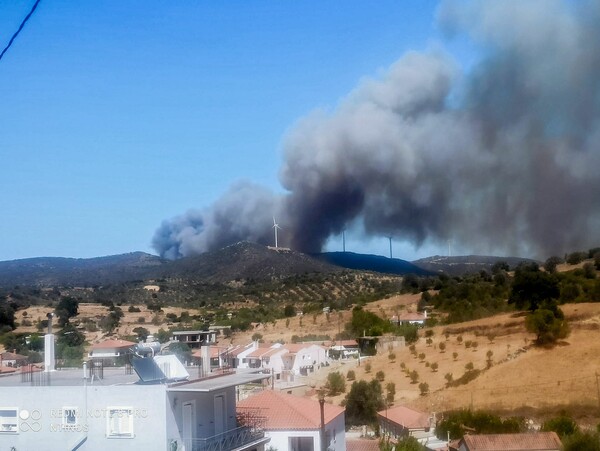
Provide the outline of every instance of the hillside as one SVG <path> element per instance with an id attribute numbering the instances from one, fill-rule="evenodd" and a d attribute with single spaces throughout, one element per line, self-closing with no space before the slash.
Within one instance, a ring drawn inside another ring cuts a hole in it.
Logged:
<path id="1" fill-rule="evenodd" d="M 303 253 L 281 248 L 277 249 L 249 242 L 240 242 L 218 250 L 180 259 L 169 263 L 156 272 L 156 277 L 181 277 L 187 279 L 201 280 L 207 282 L 218 282 L 223 283 L 235 280 L 248 280 L 263 281 L 310 273 L 331 274 L 342 270 L 337 267 L 317 260 Z"/>
<path id="2" fill-rule="evenodd" d="M 165 265 L 167 261 L 156 256 L 141 252 L 134 252 L 125 254 L 85 259 L 81 258 L 44 257 L 5 261 L 0 262 L 0 286 L 9 287 L 20 285 L 43 287 L 60 286 L 73 286 L 96 285 L 144 279 L 158 267 Z"/>

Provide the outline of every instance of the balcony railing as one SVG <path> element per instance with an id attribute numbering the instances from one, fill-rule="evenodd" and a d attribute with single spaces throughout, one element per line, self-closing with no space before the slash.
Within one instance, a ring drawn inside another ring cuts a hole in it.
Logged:
<path id="1" fill-rule="evenodd" d="M 179 451 L 185 449 L 185 451 L 229 451 L 251 443 L 264 437 L 264 430 L 242 426 L 208 438 L 196 438 L 184 439 L 180 441 L 170 439 L 166 450 L 173 451 Z"/>

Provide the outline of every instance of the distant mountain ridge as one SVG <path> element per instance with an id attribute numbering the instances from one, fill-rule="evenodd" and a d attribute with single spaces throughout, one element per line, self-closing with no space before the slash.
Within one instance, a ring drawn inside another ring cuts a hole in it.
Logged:
<path id="1" fill-rule="evenodd" d="M 76 258 L 50 257 L 32 258 L 0 262 L 0 287 L 10 288 L 18 285 L 40 287 L 67 286 L 75 287 L 94 286 L 159 279 L 178 278 L 197 283 L 225 283 L 238 280 L 250 280 L 263 281 L 310 273 L 332 274 L 347 269 L 398 275 L 411 274 L 430 275 L 442 272 L 452 275 L 478 272 L 483 269 L 489 271 L 496 261 L 506 261 L 512 268 L 523 261 L 533 261 L 528 259 L 509 257 L 474 256 L 450 257 L 435 256 L 411 262 L 395 258 L 349 252 L 332 252 L 310 255 L 282 248 L 277 249 L 247 242 L 239 242 L 218 250 L 173 261 L 143 252 L 135 252 L 117 255 L 84 259 Z"/>
<path id="2" fill-rule="evenodd" d="M 454 276 L 458 275 L 471 274 L 484 270 L 489 272 L 495 263 L 500 262 L 506 262 L 512 269 L 524 262 L 534 262 L 536 261 L 528 258 L 514 257 L 482 256 L 480 255 L 456 256 L 441 256 L 437 255 L 413 261 L 412 263 L 419 267 L 427 270 L 433 273 L 443 273 Z"/>
<path id="3" fill-rule="evenodd" d="M 44 286 L 70 286 L 99 285 L 107 283 L 116 283 L 142 279 L 146 278 L 147 274 L 156 267 L 164 265 L 167 261 L 159 257 L 142 252 L 134 252 L 118 255 L 89 258 L 43 257 L 6 261 L 0 261 L 0 286 L 8 287 L 17 285 Z"/>
<path id="4" fill-rule="evenodd" d="M 359 254 L 351 252 L 326 252 L 328 253 L 312 254 L 313 258 L 344 268 L 365 271 L 371 271 L 375 272 L 399 275 L 411 274 L 422 275 L 432 275 L 431 271 L 425 268 L 420 267 L 412 263 L 402 259 L 392 258 L 369 254 Z"/>

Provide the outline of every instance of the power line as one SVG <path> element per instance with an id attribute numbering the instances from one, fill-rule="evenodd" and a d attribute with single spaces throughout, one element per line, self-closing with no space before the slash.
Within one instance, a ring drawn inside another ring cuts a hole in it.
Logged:
<path id="1" fill-rule="evenodd" d="M 12 36 L 5 48 L 4 48 L 0 54 L 0 61 L 1 61 L 4 55 L 11 46 L 16 38 L 24 27 L 27 22 L 35 11 L 37 7 L 41 0 L 36 0 L 31 10 L 30 11 L 23 20 L 20 25 L 18 29 Z"/>

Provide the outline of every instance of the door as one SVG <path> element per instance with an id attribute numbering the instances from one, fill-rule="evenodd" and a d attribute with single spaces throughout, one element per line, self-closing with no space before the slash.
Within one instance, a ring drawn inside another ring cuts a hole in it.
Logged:
<path id="1" fill-rule="evenodd" d="M 215 431 L 214 434 L 217 435 L 222 433 L 226 430 L 225 407 L 225 400 L 223 395 L 219 395 L 214 397 L 214 411 L 215 419 L 214 423 L 215 427 Z"/>
<path id="2" fill-rule="evenodd" d="M 182 436 L 184 445 L 184 451 L 192 451 L 193 447 L 194 427 L 194 418 L 193 403 L 184 403 L 182 408 L 183 420 Z"/>

